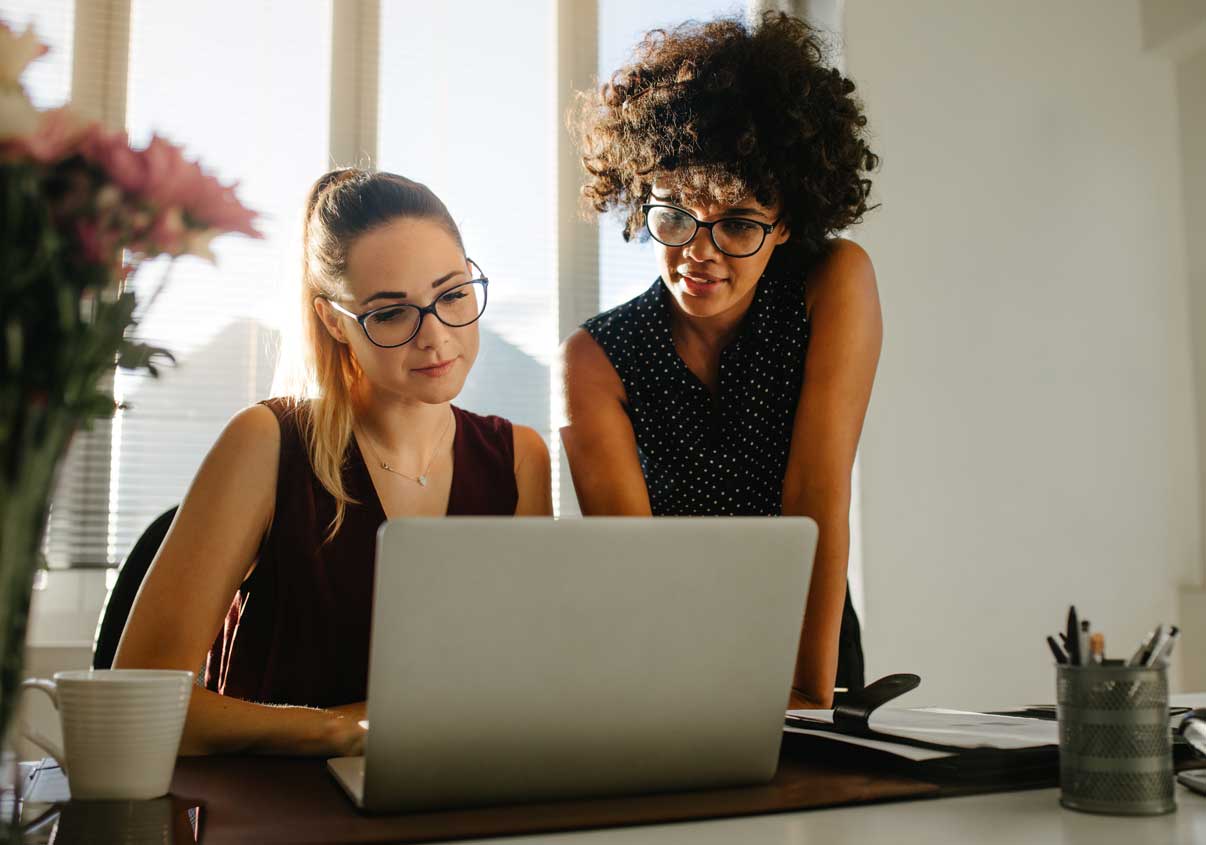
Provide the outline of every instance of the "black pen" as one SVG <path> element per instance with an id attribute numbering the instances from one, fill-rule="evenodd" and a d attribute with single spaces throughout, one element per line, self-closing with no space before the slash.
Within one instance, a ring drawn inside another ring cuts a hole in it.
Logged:
<path id="1" fill-rule="evenodd" d="M 1068 659 L 1053 637 L 1049 636 L 1047 638 L 1047 643 L 1058 664 L 1067 664 Z"/>
<path id="2" fill-rule="evenodd" d="M 1074 606 L 1070 606 L 1067 624 L 1067 643 L 1069 663 L 1072 665 L 1081 665 L 1081 657 L 1079 647 L 1079 641 L 1080 631 L 1076 611 Z"/>

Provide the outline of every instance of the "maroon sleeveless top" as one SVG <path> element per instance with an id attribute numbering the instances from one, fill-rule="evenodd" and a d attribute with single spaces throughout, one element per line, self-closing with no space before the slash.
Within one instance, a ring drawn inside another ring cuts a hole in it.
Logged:
<path id="1" fill-rule="evenodd" d="M 205 687 L 223 694 L 263 703 L 329 707 L 366 700 L 376 532 L 386 517 L 357 444 L 353 438 L 343 472 L 344 488 L 356 503 L 348 505 L 339 531 L 327 545 L 322 542 L 335 511 L 335 500 L 317 478 L 310 463 L 303 434 L 310 405 L 280 398 L 263 401 L 279 419 L 281 439 L 274 517 L 261 546 L 253 574 L 241 585 L 206 662 Z M 453 474 L 447 515 L 513 515 L 518 501 L 511 422 L 498 417 L 477 415 L 453 407 L 456 423 L 453 451 Z"/>

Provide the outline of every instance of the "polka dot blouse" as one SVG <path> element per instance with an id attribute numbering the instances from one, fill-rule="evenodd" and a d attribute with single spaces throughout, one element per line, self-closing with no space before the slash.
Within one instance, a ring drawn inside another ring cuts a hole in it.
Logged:
<path id="1" fill-rule="evenodd" d="M 720 355 L 718 395 L 713 395 L 679 357 L 672 341 L 670 319 L 673 302 L 660 277 L 646 292 L 624 304 L 591 318 L 583 326 L 607 354 L 625 389 L 641 465 L 654 515 L 779 515 L 794 418 L 802 384 L 809 329 L 802 282 L 776 281 L 762 278 L 736 338 Z"/>
<path id="2" fill-rule="evenodd" d="M 782 515 L 782 488 L 802 384 L 810 327 L 806 311 L 803 282 L 778 281 L 763 276 L 734 341 L 720 355 L 718 394 L 714 396 L 681 360 L 673 344 L 670 323 L 672 301 L 660 278 L 643 294 L 582 324 L 605 352 L 623 384 L 653 514 L 657 516 Z M 856 691 L 865 684 L 860 625 L 847 589 L 839 635 L 836 686 Z"/>

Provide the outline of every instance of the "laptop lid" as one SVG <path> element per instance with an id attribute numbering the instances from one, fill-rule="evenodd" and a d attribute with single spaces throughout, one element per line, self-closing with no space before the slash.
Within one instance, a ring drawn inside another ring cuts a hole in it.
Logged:
<path id="1" fill-rule="evenodd" d="M 806 518 L 599 518 L 567 520 L 462 517 L 393 520 L 378 533 L 363 804 L 369 810 L 421 809 L 767 782 L 774 775 L 817 535 L 816 523 Z"/>

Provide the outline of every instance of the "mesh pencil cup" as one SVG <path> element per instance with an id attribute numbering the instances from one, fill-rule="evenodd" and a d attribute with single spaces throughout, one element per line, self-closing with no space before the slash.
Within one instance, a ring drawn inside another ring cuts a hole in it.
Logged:
<path id="1" fill-rule="evenodd" d="M 1175 811 L 1175 804 L 1166 669 L 1156 668 L 1088 665 L 1084 666 L 1058 665 L 1057 670 L 1061 804 L 1069 808 L 1089 812 L 1125 815 L 1156 815 Z"/>

